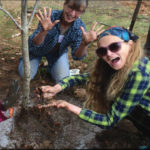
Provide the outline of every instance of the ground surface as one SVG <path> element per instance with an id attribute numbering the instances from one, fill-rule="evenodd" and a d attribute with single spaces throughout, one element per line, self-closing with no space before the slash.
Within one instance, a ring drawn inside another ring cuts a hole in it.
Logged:
<path id="1" fill-rule="evenodd" d="M 141 134 L 143 133 L 138 132 L 131 122 L 125 120 L 119 123 L 117 127 L 107 131 L 103 131 L 96 126 L 90 124 L 81 120 L 74 115 L 64 110 L 58 110 L 54 108 L 49 108 L 40 111 L 34 108 L 30 108 L 29 112 L 21 111 L 17 117 L 12 120 L 11 119 L 1 123 L 0 128 L 0 142 L 2 137 L 5 143 L 0 143 L 0 148 L 44 148 L 63 149 L 67 148 L 72 149 L 102 148 L 115 149 L 124 149 L 129 148 L 136 149 L 140 145 L 147 143 L 147 139 Z M 0 99 L 5 99 L 6 92 L 13 79 L 18 79 L 22 86 L 22 81 L 19 76 L 17 72 L 18 61 L 21 54 L 21 50 L 19 44 L 12 44 L 8 41 L 13 41 L 18 42 L 13 38 L 9 38 L 5 39 L 0 36 Z M 50 84 L 54 84 L 47 77 L 41 69 L 38 73 L 35 79 L 31 83 L 31 98 L 34 103 L 40 103 L 43 102 L 38 100 L 33 93 L 35 88 L 41 85 Z M 70 102 L 79 106 L 82 106 L 83 100 L 80 98 L 75 97 L 74 90 L 73 88 L 71 91 L 67 91 L 59 94 L 54 98 L 59 99 L 64 99 Z M 87 64 L 82 62 L 76 62 L 76 64 L 73 64 L 71 59 L 71 68 L 77 67 L 81 69 L 81 71 L 85 71 L 87 67 Z M 8 131 L 7 138 L 9 136 L 9 140 L 4 140 L 7 137 L 1 136 L 5 134 L 2 131 L 3 129 L 11 127 L 12 123 L 15 126 L 11 132 Z M 141 9 L 141 13 L 146 13 L 148 16 L 150 12 L 146 4 L 144 4 Z M 133 6 L 128 2 L 123 2 L 124 6 L 129 5 Z M 111 4 L 108 1 L 107 4 Z M 21 91 L 20 96 L 21 98 Z"/>
<path id="2" fill-rule="evenodd" d="M 138 132 L 131 122 L 127 121 L 127 120 L 121 123 L 116 127 L 110 130 L 101 132 L 102 130 L 98 127 L 90 124 L 81 120 L 74 115 L 64 110 L 58 110 L 54 108 L 48 108 L 40 111 L 35 109 L 31 109 L 28 113 L 22 111 L 19 115 L 15 120 L 15 128 L 7 135 L 10 139 L 6 147 L 13 148 L 46 148 L 63 149 L 67 148 L 72 149 L 77 149 L 86 148 L 84 149 L 93 148 L 110 148 L 114 149 L 119 148 L 117 149 L 126 148 L 131 148 L 135 149 L 140 145 L 146 144 L 147 140 L 142 134 Z M 18 79 L 22 85 L 22 82 L 17 72 L 18 56 L 14 57 L 9 57 L 5 55 L 4 51 L 0 51 L 0 58 L 4 58 L 4 60 L 1 59 L 0 64 L 1 65 L 0 84 L 1 98 L 3 99 L 9 86 L 13 79 Z M 63 99 L 68 101 L 79 106 L 82 106 L 83 100 L 74 96 L 74 89 L 70 90 L 72 91 L 67 91 L 56 96 L 56 99 Z M 46 76 L 39 72 L 37 76 L 31 83 L 31 93 L 32 93 L 36 86 L 47 84 L 52 84 L 50 80 L 46 78 Z M 32 101 L 36 103 L 41 103 L 35 96 L 35 95 L 31 94 Z M 5 52 L 9 51 L 9 50 L 5 44 L 2 49 L 6 48 Z M 5 145 L 0 145 L 0 148 L 5 148 Z M 11 122 L 9 122 L 7 126 L 11 126 Z M 12 47 L 11 51 L 14 52 Z"/>

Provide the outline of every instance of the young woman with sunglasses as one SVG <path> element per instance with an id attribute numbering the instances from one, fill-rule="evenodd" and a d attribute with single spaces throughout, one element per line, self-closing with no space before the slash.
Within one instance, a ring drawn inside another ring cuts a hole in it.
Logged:
<path id="1" fill-rule="evenodd" d="M 38 107 L 46 107 L 55 106 L 58 108 L 64 108 L 69 111 L 77 115 L 82 119 L 86 121 L 90 122 L 101 127 L 102 128 L 107 129 L 111 128 L 117 124 L 121 120 L 125 118 L 130 119 L 137 128 L 150 138 L 150 62 L 148 58 L 143 56 L 142 50 L 140 44 L 138 36 L 121 27 L 112 27 L 100 34 L 98 41 L 98 48 L 96 51 L 97 56 L 97 60 L 90 74 L 86 74 L 71 76 L 64 79 L 57 84 L 53 87 L 49 86 L 44 86 L 40 87 L 43 93 L 43 98 L 51 98 L 57 93 L 65 89 L 74 85 L 78 85 L 87 82 L 87 99 L 85 103 L 85 107 L 81 108 L 62 100 L 58 100 L 56 101 L 52 100 L 50 104 L 43 106 Z"/>

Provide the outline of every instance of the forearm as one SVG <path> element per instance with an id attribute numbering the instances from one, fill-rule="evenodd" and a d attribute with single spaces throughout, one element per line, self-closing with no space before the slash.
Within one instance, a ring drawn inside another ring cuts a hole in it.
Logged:
<path id="1" fill-rule="evenodd" d="M 33 39 L 34 44 L 39 45 L 43 42 L 48 32 L 47 31 L 43 31 L 41 30 Z"/>
<path id="2" fill-rule="evenodd" d="M 75 75 L 66 77 L 62 80 L 57 83 L 62 87 L 62 90 L 64 90 L 68 88 L 72 87 L 76 85 L 81 85 L 86 83 L 89 79 L 89 73 L 85 73 L 83 74 Z"/>
<path id="3" fill-rule="evenodd" d="M 78 49 L 76 50 L 75 55 L 77 57 L 83 57 L 87 52 L 88 45 L 83 42 L 82 41 Z"/>
<path id="4" fill-rule="evenodd" d="M 77 106 L 70 103 L 67 103 L 67 105 L 65 109 L 77 115 L 79 115 L 81 111 L 81 108 Z"/>
<path id="5" fill-rule="evenodd" d="M 60 84 L 56 84 L 54 87 L 54 88 L 56 92 L 57 93 L 58 93 L 62 91 L 62 86 Z"/>

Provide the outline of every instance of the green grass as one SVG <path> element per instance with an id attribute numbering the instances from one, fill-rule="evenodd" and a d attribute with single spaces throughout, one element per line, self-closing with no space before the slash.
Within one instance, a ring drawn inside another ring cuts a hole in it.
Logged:
<path id="1" fill-rule="evenodd" d="M 89 6 L 84 14 L 81 15 L 81 19 L 85 22 L 87 30 L 87 31 L 91 28 L 93 23 L 97 21 L 97 22 L 106 24 L 111 25 L 123 26 L 127 28 L 129 28 L 131 22 L 134 9 L 129 8 L 129 6 L 123 6 L 120 4 L 115 5 L 114 1 L 111 5 L 107 0 L 106 5 L 104 1 L 103 2 L 95 1 L 90 1 Z M 20 32 L 16 27 L 16 25 L 12 22 L 10 18 L 1 11 L 0 12 L 0 20 L 1 18 L 0 25 L 0 29 L 1 35 L 0 35 L 2 39 L 10 39 L 13 34 Z M 133 32 L 140 36 L 142 39 L 143 46 L 145 42 L 150 20 L 149 16 L 144 14 L 138 14 L 137 19 L 133 29 Z M 40 1 L 38 8 L 38 9 L 42 9 L 42 7 L 50 8 L 55 9 L 62 9 L 63 7 L 63 2 L 62 0 L 52 1 L 42 0 L 44 1 Z M 85 63 L 91 63 L 95 58 L 95 54 L 94 50 L 96 49 L 96 45 L 95 44 L 91 44 L 91 45 L 88 49 L 88 53 L 87 57 L 82 61 Z M 20 45 L 20 37 L 18 37 L 7 41 L 10 43 L 14 45 L 16 44 L 17 46 Z M 10 11 L 11 15 L 15 18 L 16 18 L 21 15 L 20 14 L 19 10 L 17 7 L 17 11 L 14 9 Z M 36 28 L 38 22 L 36 18 L 34 18 L 32 23 L 31 26 L 32 28 Z M 33 5 L 31 6 L 32 5 L 28 6 L 28 9 L 33 9 Z M 33 33 L 33 31 L 29 31 L 29 35 Z M 20 8 L 20 5 L 16 6 Z M 107 28 L 107 26 L 104 27 Z"/>

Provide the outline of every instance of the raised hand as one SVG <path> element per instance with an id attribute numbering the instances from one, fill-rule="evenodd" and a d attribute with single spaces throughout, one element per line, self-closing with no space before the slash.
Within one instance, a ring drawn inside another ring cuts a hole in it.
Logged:
<path id="1" fill-rule="evenodd" d="M 98 28 L 96 30 L 96 27 L 98 23 L 96 23 L 98 22 L 94 23 L 90 30 L 91 31 L 86 32 L 82 26 L 80 28 L 82 32 L 82 42 L 86 45 L 87 45 L 96 40 L 97 40 L 97 37 L 104 31 L 103 27 L 105 26 L 102 25 Z"/>
<path id="2" fill-rule="evenodd" d="M 38 14 L 36 14 L 36 16 L 40 23 L 42 27 L 43 32 L 44 31 L 48 31 L 52 29 L 59 21 L 60 20 L 56 20 L 53 22 L 51 22 L 51 8 L 49 8 L 48 16 L 47 13 L 46 8 L 43 8 L 43 10 L 44 14 L 41 14 L 43 13 L 39 10 L 38 9 Z"/>

